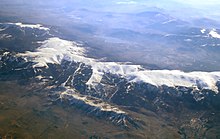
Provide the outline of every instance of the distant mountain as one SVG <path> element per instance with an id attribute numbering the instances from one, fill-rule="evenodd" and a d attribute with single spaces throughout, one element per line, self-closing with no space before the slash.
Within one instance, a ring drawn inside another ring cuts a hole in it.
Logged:
<path id="1" fill-rule="evenodd" d="M 220 28 L 220 25 L 218 21 L 208 18 L 200 18 L 198 19 L 194 19 L 192 22 L 194 25 L 208 28 Z"/>

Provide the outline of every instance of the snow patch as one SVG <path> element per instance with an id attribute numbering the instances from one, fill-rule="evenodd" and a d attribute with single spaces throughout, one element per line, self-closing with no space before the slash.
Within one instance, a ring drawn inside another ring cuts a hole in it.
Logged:
<path id="1" fill-rule="evenodd" d="M 85 50 L 81 47 L 78 47 L 78 44 L 74 42 L 63 40 L 55 37 L 53 38 L 49 38 L 48 40 L 41 42 L 37 42 L 43 45 L 36 50 L 36 52 L 32 52 L 28 51 L 25 53 L 21 53 L 17 55 L 24 56 L 28 57 L 34 60 L 32 61 L 36 63 L 34 66 L 37 67 L 48 67 L 47 64 L 48 63 L 56 64 L 60 64 L 62 60 L 66 60 L 69 61 L 73 60 L 78 61 L 83 61 L 83 55 Z"/>
<path id="2" fill-rule="evenodd" d="M 204 29 L 200 30 L 202 34 L 204 34 L 206 30 L 207 29 Z"/>
<path id="3" fill-rule="evenodd" d="M 0 34 L 0 40 L 3 39 L 13 38 L 12 37 L 12 35 L 6 34 Z"/>
<path id="4" fill-rule="evenodd" d="M 209 35 L 210 35 L 214 38 L 220 38 L 220 33 L 219 35 L 216 31 L 216 29 L 212 29 L 209 33 Z"/>
<path id="5" fill-rule="evenodd" d="M 178 20 L 174 19 L 171 19 L 162 23 L 163 24 L 167 24 Z"/>
<path id="6" fill-rule="evenodd" d="M 5 30 L 7 28 L 0 28 L 0 32 Z"/>
<path id="7" fill-rule="evenodd" d="M 191 40 L 193 39 L 184 39 L 184 41 L 189 42 L 193 41 Z"/>

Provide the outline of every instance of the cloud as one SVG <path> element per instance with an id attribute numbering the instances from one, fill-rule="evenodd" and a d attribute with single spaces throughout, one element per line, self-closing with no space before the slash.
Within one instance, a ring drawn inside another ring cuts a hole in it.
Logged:
<path id="1" fill-rule="evenodd" d="M 191 5 L 195 7 L 200 6 L 218 6 L 216 5 L 220 6 L 220 1 L 218 0 L 184 0 L 186 1 L 178 0 L 173 0 L 179 2 L 179 3 L 183 3 Z"/>
<path id="2" fill-rule="evenodd" d="M 133 1 L 118 1 L 120 2 L 116 2 L 116 4 L 130 4 L 128 5 L 133 4 L 137 4 L 137 2 Z"/>

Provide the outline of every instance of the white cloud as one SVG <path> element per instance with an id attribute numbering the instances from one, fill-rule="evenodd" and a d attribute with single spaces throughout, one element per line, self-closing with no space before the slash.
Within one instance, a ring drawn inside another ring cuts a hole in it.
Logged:
<path id="1" fill-rule="evenodd" d="M 120 2 L 116 2 L 116 4 L 130 4 L 128 5 L 133 4 L 137 4 L 137 2 L 133 1 L 118 1 Z"/>
<path id="2" fill-rule="evenodd" d="M 184 0 L 186 1 L 180 0 L 173 0 L 179 2 L 179 3 L 183 3 L 191 5 L 196 7 L 199 6 L 211 6 L 211 5 L 215 6 L 219 4 L 220 4 L 220 1 L 218 0 Z"/>

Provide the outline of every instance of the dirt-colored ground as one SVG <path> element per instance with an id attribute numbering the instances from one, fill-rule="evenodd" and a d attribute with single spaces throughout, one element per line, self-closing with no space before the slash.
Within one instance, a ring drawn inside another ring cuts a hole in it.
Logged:
<path id="1" fill-rule="evenodd" d="M 142 129 L 135 129 L 127 130 L 117 127 L 110 123 L 103 120 L 88 116 L 80 110 L 77 109 L 72 106 L 60 105 L 59 104 L 53 105 L 48 101 L 47 97 L 44 92 L 33 92 L 29 89 L 22 87 L 15 83 L 9 82 L 1 82 L 0 85 L 0 138 L 5 139 L 61 139 L 71 139 L 104 138 L 159 138 L 157 139 L 165 138 L 169 139 L 174 138 L 180 138 L 176 130 L 169 127 L 163 125 L 162 122 L 152 115 L 147 116 L 143 115 L 137 115 L 134 113 L 135 116 L 140 118 L 144 120 L 145 124 Z"/>

